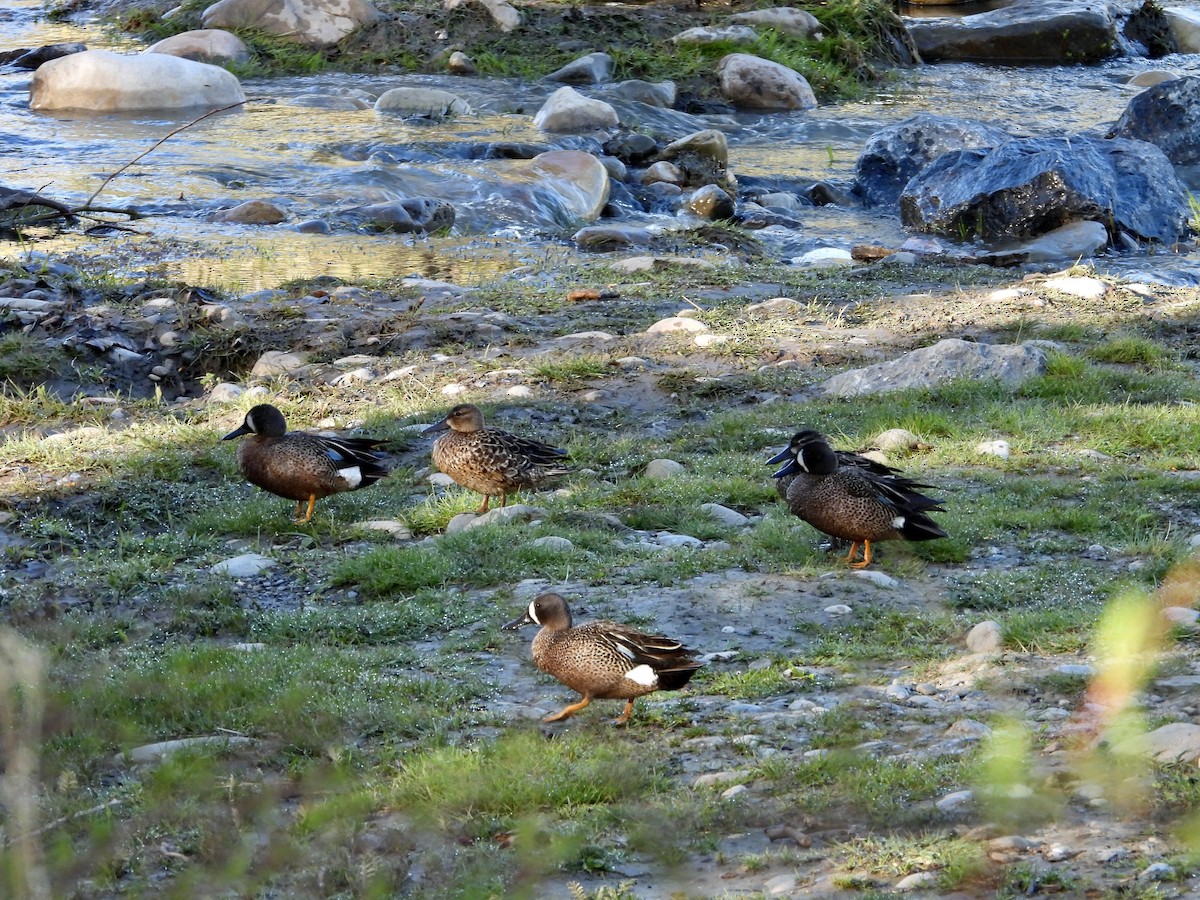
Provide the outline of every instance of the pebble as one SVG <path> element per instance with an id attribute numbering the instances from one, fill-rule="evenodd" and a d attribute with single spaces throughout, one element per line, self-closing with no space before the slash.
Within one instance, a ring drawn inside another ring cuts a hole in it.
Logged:
<path id="1" fill-rule="evenodd" d="M 956 815 L 964 812 L 973 807 L 974 803 L 974 793 L 970 790 L 961 790 L 947 794 L 935 802 L 936 808 L 943 813 L 949 815 Z"/>
<path id="2" fill-rule="evenodd" d="M 411 540 L 414 536 L 406 524 L 397 520 L 368 520 L 354 523 L 354 527 L 366 530 L 385 532 L 397 540 Z"/>
<path id="3" fill-rule="evenodd" d="M 1176 877 L 1176 871 L 1174 867 L 1164 862 L 1157 862 L 1150 865 L 1137 874 L 1138 881 L 1173 881 Z"/>
<path id="4" fill-rule="evenodd" d="M 911 874 L 899 880 L 894 886 L 895 890 L 901 892 L 908 892 L 933 886 L 938 881 L 938 872 L 919 872 Z"/>
<path id="5" fill-rule="evenodd" d="M 744 793 L 748 790 L 745 785 L 739 784 L 733 786 L 722 792 L 721 797 L 726 800 L 731 800 Z"/>
<path id="6" fill-rule="evenodd" d="M 547 535 L 538 538 L 530 542 L 530 547 L 551 550 L 559 552 L 568 552 L 574 550 L 575 546 L 572 541 L 564 537 L 553 535 Z"/>
<path id="7" fill-rule="evenodd" d="M 1002 648 L 1002 633 L 1000 624 L 992 620 L 986 620 L 976 624 L 969 633 L 966 640 L 967 648 L 973 653 L 996 653 Z"/>
<path id="8" fill-rule="evenodd" d="M 670 459 L 654 459 L 647 464 L 643 473 L 645 477 L 655 479 L 667 479 L 684 473 L 686 469 L 681 463 Z"/>
<path id="9" fill-rule="evenodd" d="M 1049 862 L 1059 862 L 1071 859 L 1083 852 L 1060 844 L 1053 844 L 1044 852 L 1043 857 Z"/>
<path id="10" fill-rule="evenodd" d="M 710 787 L 718 787 L 734 783 L 741 783 L 752 779 L 752 773 L 748 770 L 731 770 L 707 773 L 696 778 L 692 785 L 694 789 Z"/>
<path id="11" fill-rule="evenodd" d="M 832 616 L 840 616 L 852 613 L 852 608 L 845 604 L 835 604 L 824 608 L 824 612 Z"/>
<path id="12" fill-rule="evenodd" d="M 703 546 L 703 541 L 695 537 L 688 535 L 684 535 L 667 532 L 659 532 L 655 537 L 657 542 L 662 546 L 670 548 L 681 547 L 698 547 Z"/>
<path id="13" fill-rule="evenodd" d="M 880 587 L 888 588 L 892 588 L 899 585 L 899 581 L 883 572 L 877 570 L 866 569 L 862 570 L 855 570 L 852 574 L 856 577 L 874 584 Z"/>
<path id="14" fill-rule="evenodd" d="M 275 561 L 263 555 L 255 553 L 247 553 L 217 563 L 210 567 L 211 572 L 236 578 L 253 577 L 277 565 Z"/>
<path id="15" fill-rule="evenodd" d="M 1003 439 L 983 442 L 976 446 L 975 452 L 981 455 L 988 455 L 997 457 L 1003 459 L 1008 459 L 1011 454 L 1011 446 L 1009 442 Z"/>
<path id="16" fill-rule="evenodd" d="M 766 893 L 770 896 L 777 896 L 786 894 L 790 894 L 796 889 L 797 883 L 797 877 L 793 874 L 783 874 L 774 877 L 765 882 L 763 887 Z"/>

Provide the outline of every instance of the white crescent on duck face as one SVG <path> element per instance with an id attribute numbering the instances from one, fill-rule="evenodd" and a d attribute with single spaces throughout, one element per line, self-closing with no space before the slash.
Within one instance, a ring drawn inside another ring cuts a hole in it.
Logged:
<path id="1" fill-rule="evenodd" d="M 887 540 L 925 541 L 948 536 L 927 513 L 943 510 L 943 501 L 924 495 L 917 489 L 931 486 L 902 475 L 896 469 L 847 451 L 834 451 L 821 433 L 807 429 L 795 433 L 787 449 L 768 460 L 770 464 L 785 463 L 773 476 L 778 480 L 780 493 L 792 513 L 824 533 L 852 542 L 846 561 L 854 568 L 865 568 L 872 560 L 871 542 Z M 860 543 L 863 547 L 862 561 L 853 562 Z"/>
<path id="2" fill-rule="evenodd" d="M 239 471 L 251 483 L 269 492 L 297 502 L 295 520 L 298 525 L 311 520 L 316 499 L 334 494 L 366 488 L 389 474 L 393 461 L 386 448 L 388 441 L 366 438 L 347 438 L 318 435 L 300 431 L 288 432 L 283 414 L 271 404 L 261 404 L 249 409 L 241 427 L 224 436 L 222 440 L 238 439 L 237 460 Z"/>

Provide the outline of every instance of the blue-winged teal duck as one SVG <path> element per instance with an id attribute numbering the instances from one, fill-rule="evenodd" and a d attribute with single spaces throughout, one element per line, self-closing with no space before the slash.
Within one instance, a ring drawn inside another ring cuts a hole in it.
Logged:
<path id="1" fill-rule="evenodd" d="M 792 513 L 826 534 L 852 542 L 847 559 L 852 568 L 864 568 L 871 563 L 871 542 L 904 539 L 914 541 L 930 540 L 948 536 L 926 513 L 943 510 L 942 501 L 923 495 L 918 489 L 932 486 L 903 476 L 895 469 L 849 451 L 835 451 L 821 434 L 812 430 L 802 430 L 794 435 L 786 449 L 768 460 L 769 464 L 786 463 L 773 476 L 780 481 L 780 491 Z M 853 561 L 859 545 L 863 544 L 863 559 L 857 563 Z"/>
<path id="2" fill-rule="evenodd" d="M 588 706 L 593 699 L 626 699 L 626 707 L 613 724 L 624 725 L 631 717 L 635 698 L 660 690 L 676 690 L 682 688 L 702 665 L 688 648 L 666 637 L 648 634 L 612 621 L 599 620 L 573 627 L 571 613 L 564 597 L 548 592 L 535 598 L 522 616 L 504 625 L 504 629 L 515 630 L 529 623 L 542 626 L 532 643 L 532 655 L 536 666 L 583 696 L 581 700 L 544 719 L 546 723 L 563 720 Z"/>
<path id="3" fill-rule="evenodd" d="M 439 470 L 448 475 L 459 485 L 483 494 L 483 501 L 476 513 L 482 514 L 488 510 L 491 496 L 499 495 L 501 508 L 506 505 L 507 495 L 524 487 L 532 487 L 551 477 L 568 474 L 574 470 L 562 463 L 567 452 L 536 440 L 524 438 L 498 428 L 485 426 L 482 412 L 473 404 L 458 404 L 440 421 L 421 432 L 425 435 L 449 430 L 436 440 L 432 449 L 433 461 Z"/>
<path id="4" fill-rule="evenodd" d="M 269 492 L 298 502 L 294 519 L 298 525 L 311 521 L 315 502 L 318 498 L 367 487 L 389 473 L 391 458 L 383 449 L 388 442 L 376 439 L 327 437 L 297 431 L 287 432 L 285 418 L 277 408 L 268 404 L 260 404 L 249 410 L 241 426 L 221 439 L 230 440 L 249 434 L 254 436 L 238 444 L 237 461 L 239 470 L 248 481 Z"/>

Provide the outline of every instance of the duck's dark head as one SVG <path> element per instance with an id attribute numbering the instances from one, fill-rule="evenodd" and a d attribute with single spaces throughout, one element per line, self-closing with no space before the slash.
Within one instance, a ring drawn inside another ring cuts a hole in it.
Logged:
<path id="1" fill-rule="evenodd" d="M 838 461 L 835 453 L 824 436 L 815 430 L 805 429 L 795 434 L 785 449 L 768 460 L 769 464 L 785 463 L 782 467 L 772 475 L 776 478 L 791 476 L 802 472 L 815 475 L 831 474 L 838 469 Z"/>
<path id="2" fill-rule="evenodd" d="M 534 624 L 557 631 L 569 629 L 573 623 L 568 605 L 563 597 L 553 592 L 537 596 L 529 605 L 523 615 L 501 626 L 505 630 L 515 630 L 525 625 Z"/>
<path id="3" fill-rule="evenodd" d="M 443 419 L 423 431 L 422 434 L 430 434 L 440 432 L 448 429 L 458 432 L 467 433 L 479 431 L 483 428 L 484 424 L 483 414 L 479 408 L 473 404 L 459 404 L 452 408 Z"/>
<path id="4" fill-rule="evenodd" d="M 222 440 L 231 440 L 247 434 L 252 434 L 270 437 L 282 437 L 286 432 L 286 421 L 282 413 L 275 406 L 268 404 L 259 404 L 250 409 L 246 415 L 242 426 L 223 437 Z"/>

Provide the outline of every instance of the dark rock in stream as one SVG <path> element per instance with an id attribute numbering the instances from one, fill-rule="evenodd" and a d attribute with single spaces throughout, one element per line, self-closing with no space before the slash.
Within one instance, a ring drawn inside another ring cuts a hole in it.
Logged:
<path id="1" fill-rule="evenodd" d="M 1072 137 L 1015 139 L 986 150 L 974 149 L 955 151 L 941 156 L 909 182 L 900 199 L 901 219 L 908 226 L 961 239 L 979 237 L 987 240 L 1033 237 L 1075 220 L 1093 220 L 1105 224 L 1113 238 L 1125 232 L 1136 239 L 1171 244 L 1187 234 L 1187 195 L 1167 157 L 1154 144 L 1120 138 L 1107 140 L 1078 135 Z"/>
<path id="2" fill-rule="evenodd" d="M 1136 95 L 1107 136 L 1136 139 L 1154 144 L 1176 165 L 1192 165 L 1200 162 L 1200 77 L 1190 76 L 1159 83 Z"/>
<path id="3" fill-rule="evenodd" d="M 15 68 L 34 70 L 46 62 L 65 56 L 86 51 L 86 45 L 78 42 L 70 42 L 42 46 L 34 49 L 19 49 L 10 51 L 0 52 L 0 65 L 9 65 Z"/>
<path id="4" fill-rule="evenodd" d="M 895 204 L 910 179 L 941 155 L 955 150 L 992 147 L 1008 139 L 1010 135 L 1000 129 L 981 122 L 925 113 L 921 113 L 892 126 L 877 131 L 869 137 L 856 164 L 855 192 L 863 197 L 868 206 L 884 206 Z"/>

